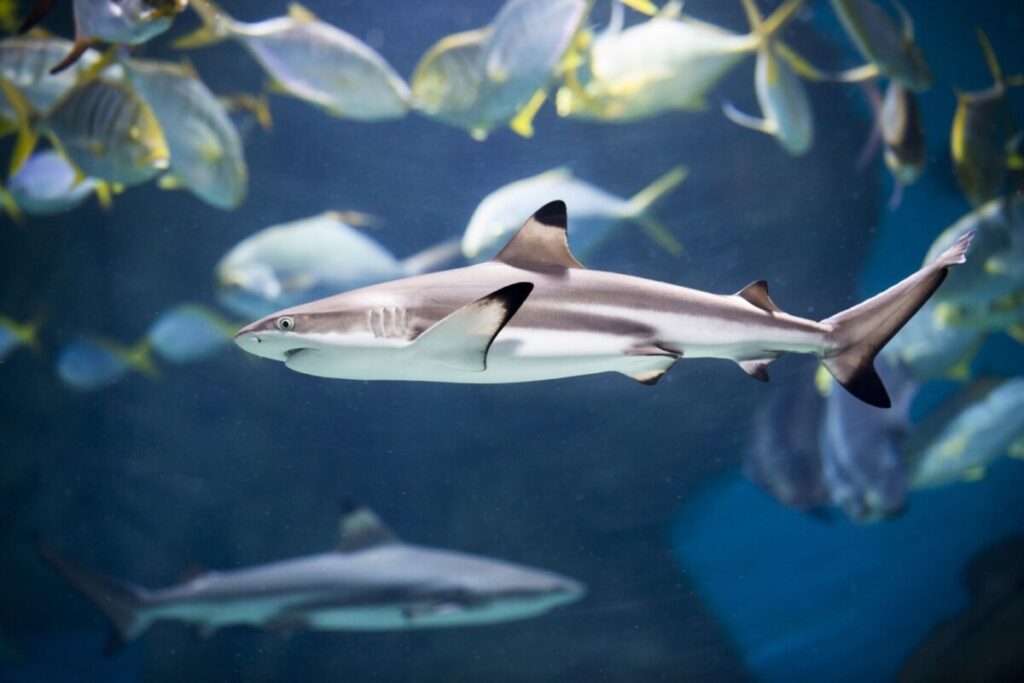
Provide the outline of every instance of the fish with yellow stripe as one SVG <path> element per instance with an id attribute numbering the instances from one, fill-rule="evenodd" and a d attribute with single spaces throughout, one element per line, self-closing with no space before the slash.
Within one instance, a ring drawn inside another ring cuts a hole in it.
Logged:
<path id="1" fill-rule="evenodd" d="M 874 78 L 880 76 L 889 78 L 913 92 L 923 92 L 933 85 L 934 77 L 925 55 L 915 41 L 915 28 L 909 12 L 896 0 L 892 2 L 899 15 L 899 23 L 874 0 L 831 0 L 831 4 L 847 35 L 857 50 L 869 63 L 863 67 L 847 71 L 845 80 L 857 80 Z"/>
<path id="2" fill-rule="evenodd" d="M 242 143 L 237 130 L 218 99 L 205 85 L 190 65 L 139 59 L 121 59 L 132 89 L 141 96 L 152 110 L 163 131 L 170 157 L 170 169 L 160 180 L 162 187 L 183 187 L 210 205 L 223 209 L 235 209 L 243 200 L 247 191 L 248 173 Z"/>
<path id="3" fill-rule="evenodd" d="M 252 56 L 270 77 L 273 91 L 307 101 L 335 116 L 364 121 L 395 119 L 405 116 L 409 108 L 409 91 L 406 83 L 379 53 L 359 39 L 332 25 L 320 20 L 307 9 L 296 3 L 290 4 L 288 15 L 253 23 L 238 22 L 209 0 L 192 0 L 191 5 L 203 21 L 201 29 L 174 42 L 175 47 L 186 49 L 205 46 L 229 39 L 239 42 Z"/>

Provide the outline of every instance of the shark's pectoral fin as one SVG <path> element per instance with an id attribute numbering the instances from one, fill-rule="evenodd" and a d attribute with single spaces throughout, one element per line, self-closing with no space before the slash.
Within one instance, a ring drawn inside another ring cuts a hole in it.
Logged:
<path id="1" fill-rule="evenodd" d="M 394 534 L 380 519 L 373 511 L 364 506 L 346 502 L 339 517 L 339 550 L 343 552 L 354 552 L 374 547 L 398 542 L 398 538 Z"/>
<path id="2" fill-rule="evenodd" d="M 774 361 L 774 357 L 771 358 L 746 360 L 742 361 L 737 361 L 740 367 L 750 376 L 762 382 L 768 382 L 770 378 L 766 368 L 768 364 Z"/>
<path id="3" fill-rule="evenodd" d="M 760 280 L 747 285 L 735 295 L 744 299 L 755 306 L 769 313 L 778 313 L 783 311 L 775 304 L 769 295 L 766 280 Z"/>
<path id="4" fill-rule="evenodd" d="M 482 372 L 486 369 L 487 353 L 494 339 L 523 304 L 535 286 L 528 282 L 519 282 L 505 287 L 460 308 L 433 325 L 414 340 L 410 348 L 420 357 L 453 369 L 471 372 Z"/>
<path id="5" fill-rule="evenodd" d="M 675 363 L 681 357 L 680 353 L 653 344 L 632 348 L 624 353 L 628 356 L 648 357 L 652 361 L 639 368 L 621 373 L 640 383 L 651 386 L 656 384 Z"/>

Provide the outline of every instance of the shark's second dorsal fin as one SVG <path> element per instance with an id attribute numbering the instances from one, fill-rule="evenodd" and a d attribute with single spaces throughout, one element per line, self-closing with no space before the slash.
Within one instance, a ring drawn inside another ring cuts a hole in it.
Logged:
<path id="1" fill-rule="evenodd" d="M 767 282 L 763 280 L 759 280 L 748 285 L 735 294 L 744 299 L 755 306 L 767 312 L 772 313 L 782 312 L 774 302 L 773 302 L 768 293 Z"/>
<path id="2" fill-rule="evenodd" d="M 343 552 L 355 552 L 378 546 L 395 543 L 399 540 L 393 533 L 378 517 L 373 511 L 364 506 L 347 502 L 343 506 L 339 519 L 339 549 Z"/>
<path id="3" fill-rule="evenodd" d="M 574 257 L 569 248 L 567 236 L 567 212 L 565 203 L 559 199 L 545 205 L 535 212 L 522 226 L 494 259 L 516 267 L 528 269 L 584 268 Z"/>

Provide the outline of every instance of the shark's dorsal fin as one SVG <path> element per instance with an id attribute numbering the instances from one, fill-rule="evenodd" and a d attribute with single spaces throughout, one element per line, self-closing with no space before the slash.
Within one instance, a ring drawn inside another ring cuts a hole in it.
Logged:
<path id="1" fill-rule="evenodd" d="M 559 199 L 545 205 L 536 211 L 523 225 L 499 253 L 493 259 L 523 269 L 563 269 L 583 267 L 573 256 L 569 248 L 567 236 L 567 212 L 565 203 Z"/>
<path id="2" fill-rule="evenodd" d="M 782 312 L 772 300 L 769 295 L 766 281 L 761 280 L 751 283 L 735 294 L 744 299 L 755 306 L 769 313 Z"/>
<path id="3" fill-rule="evenodd" d="M 362 505 L 346 503 L 339 517 L 339 549 L 343 552 L 356 552 L 370 548 L 398 542 L 398 538 L 392 532 L 378 517 L 373 511 Z"/>

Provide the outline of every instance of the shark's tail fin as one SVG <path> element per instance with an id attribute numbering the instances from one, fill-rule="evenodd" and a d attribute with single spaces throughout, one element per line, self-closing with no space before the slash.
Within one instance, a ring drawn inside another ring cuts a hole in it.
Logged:
<path id="1" fill-rule="evenodd" d="M 652 206 L 660 199 L 684 181 L 688 174 L 688 169 L 684 166 L 677 166 L 661 176 L 631 198 L 628 203 L 628 212 L 629 218 L 636 222 L 648 235 L 651 239 L 673 255 L 678 255 L 682 253 L 682 247 L 672 234 L 658 221 L 651 211 Z"/>
<path id="2" fill-rule="evenodd" d="M 37 537 L 36 544 L 40 556 L 75 587 L 80 591 L 109 619 L 113 627 L 112 637 L 107 646 L 107 654 L 111 653 L 120 646 L 140 636 L 151 623 L 145 612 L 147 597 L 146 591 L 136 586 L 101 575 L 64 556 Z"/>
<path id="3" fill-rule="evenodd" d="M 873 365 L 874 357 L 934 293 L 945 278 L 949 267 L 966 262 L 966 253 L 974 236 L 974 231 L 965 234 L 930 263 L 902 281 L 879 294 L 821 322 L 832 329 L 829 334 L 830 344 L 822 356 L 822 363 L 835 379 L 856 397 L 873 406 L 888 408 L 892 403 Z"/>
<path id="4" fill-rule="evenodd" d="M 202 26 L 192 33 L 186 35 L 174 41 L 171 45 L 177 49 L 190 49 L 204 47 L 215 44 L 224 40 L 237 31 L 237 22 L 224 12 L 220 7 L 210 0 L 191 0 L 190 5 L 196 12 L 202 21 Z"/>

